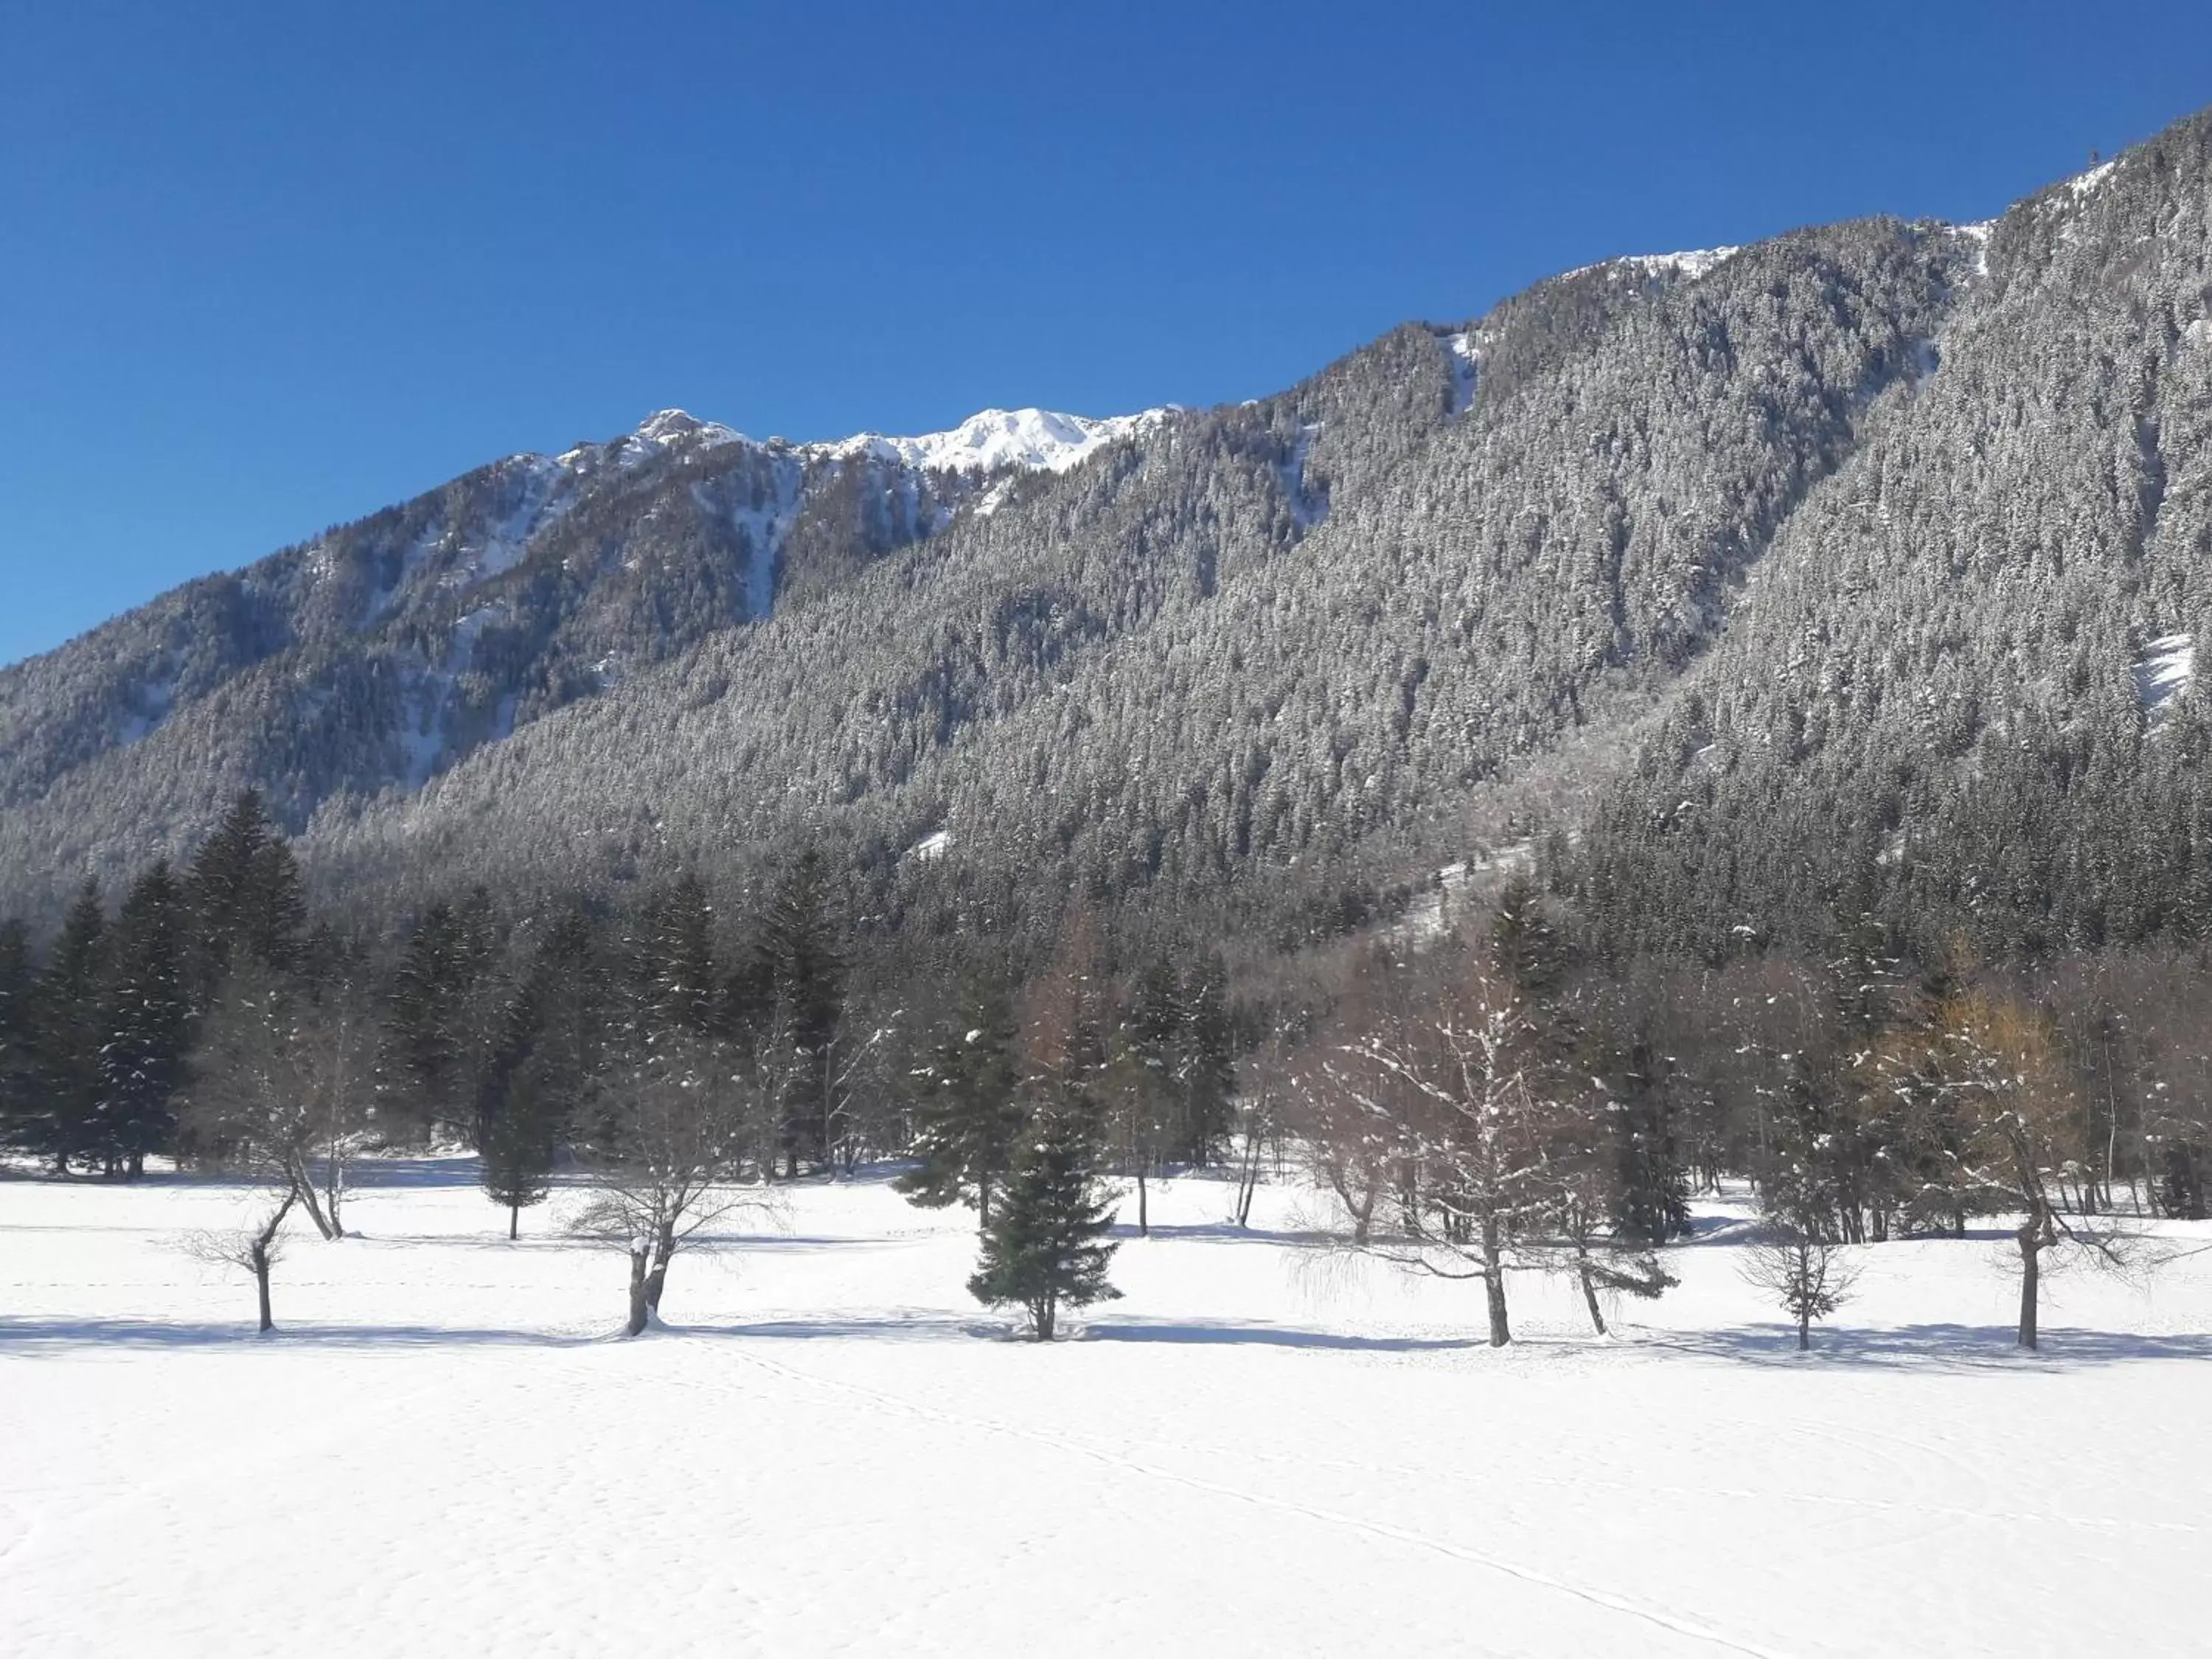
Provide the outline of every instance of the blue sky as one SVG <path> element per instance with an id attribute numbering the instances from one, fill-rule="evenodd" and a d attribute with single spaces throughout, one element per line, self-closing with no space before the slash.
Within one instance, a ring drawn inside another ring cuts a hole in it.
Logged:
<path id="1" fill-rule="evenodd" d="M 15 0 L 0 9 L 0 662 L 46 648 L 191 574 L 237 565 L 504 453 L 609 435 L 672 404 L 766 436 L 936 429 L 992 404 L 1112 413 L 1169 400 L 1197 405 L 1274 391 L 1404 318 L 1461 319 L 1545 273 L 1614 253 L 1712 245 L 1869 211 L 1976 219 L 2212 100 L 2212 8 L 2197 3 L 1274 3 L 842 4 L 281 3 Z"/>

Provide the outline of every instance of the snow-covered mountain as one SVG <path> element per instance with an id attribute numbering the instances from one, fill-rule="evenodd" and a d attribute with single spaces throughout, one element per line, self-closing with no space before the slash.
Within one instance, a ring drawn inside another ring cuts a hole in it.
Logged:
<path id="1" fill-rule="evenodd" d="M 1655 944 L 1720 950 L 1746 915 L 1815 916 L 1834 903 L 2054 907 L 2049 871 L 2071 868 L 2069 928 L 2150 930 L 2189 893 L 2212 929 L 2212 862 L 2182 883 L 2146 876 L 2212 846 L 2212 708 L 2193 686 L 2191 642 L 2212 629 L 2212 114 L 1977 225 L 1861 220 L 1738 247 L 1613 260 L 1540 283 L 1472 319 L 1403 326 L 1271 398 L 1112 418 L 990 410 L 945 434 L 787 444 L 665 410 L 611 441 L 502 462 L 237 573 L 194 584 L 0 678 L 0 914 L 191 843 L 241 785 L 264 787 L 320 868 L 365 895 L 522 876 L 596 890 L 629 878 L 647 846 L 719 866 L 799 835 L 840 840 L 854 868 L 999 905 L 1023 891 L 1168 892 L 1187 909 L 1232 891 L 1284 909 L 1290 932 L 1370 909 L 1395 884 L 1480 854 L 1470 836 L 1525 837 L 1536 809 L 1583 812 L 1597 913 L 1676 931 Z"/>
<path id="2" fill-rule="evenodd" d="M 1083 461 L 1105 444 L 1144 434 L 1181 410 L 1164 406 L 1133 415 L 1098 419 L 1033 409 L 982 410 L 949 431 L 904 438 L 867 434 L 806 447 L 811 453 L 842 458 L 863 454 L 915 467 L 992 471 L 1005 467 L 1062 472 Z"/>
<path id="3" fill-rule="evenodd" d="M 1031 408 L 981 410 L 950 430 L 910 436 L 890 436 L 871 432 L 835 440 L 793 444 L 779 438 L 761 442 L 719 422 L 702 420 L 680 409 L 665 409 L 647 417 L 635 431 L 605 445 L 580 445 L 558 458 L 562 465 L 579 467 L 605 455 L 634 466 L 649 457 L 683 448 L 702 450 L 730 444 L 744 444 L 809 460 L 876 459 L 916 470 L 947 470 L 971 473 L 1011 469 L 1060 472 L 1078 465 L 1108 443 L 1143 434 L 1182 410 L 1164 405 L 1133 415 L 1097 418 Z"/>
<path id="4" fill-rule="evenodd" d="M 515 454 L 396 507 L 232 573 L 191 583 L 43 658 L 0 672 L 0 805 L 38 799 L 59 779 L 90 767 L 144 772 L 175 721 L 200 729 L 232 775 L 261 777 L 283 817 L 299 825 L 328 797 L 419 787 L 463 756 L 580 698 L 600 695 L 720 629 L 763 621 L 784 598 L 804 599 L 951 522 L 964 507 L 994 512 L 1012 481 L 1033 472 L 1062 474 L 1114 441 L 1154 431 L 1173 410 L 1100 420 L 1032 410 L 983 412 L 949 433 L 798 444 L 756 439 L 671 408 L 609 441 L 580 443 L 556 456 Z"/>

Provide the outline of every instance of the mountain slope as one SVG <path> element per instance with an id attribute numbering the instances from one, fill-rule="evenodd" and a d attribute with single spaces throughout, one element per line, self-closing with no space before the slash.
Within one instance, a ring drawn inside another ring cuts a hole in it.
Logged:
<path id="1" fill-rule="evenodd" d="M 2201 461 L 2212 388 L 2206 117 L 1979 228 L 1867 220 L 1708 253 L 1614 259 L 1540 284 L 1463 328 L 1402 327 L 1281 395 L 1243 406 L 1103 422 L 996 411 L 939 439 L 765 447 L 671 412 L 614 444 L 504 464 L 240 578 L 198 585 L 0 682 L 15 744 L 0 800 L 0 904 L 43 908 L 76 870 L 112 871 L 190 835 L 238 782 L 273 784 L 293 810 L 319 878 L 396 912 L 460 879 L 599 887 L 678 860 L 730 872 L 799 836 L 837 842 L 890 918 L 920 904 L 943 921 L 1151 894 L 1186 908 L 1224 896 L 1285 915 L 1355 915 L 1392 881 L 1522 834 L 1563 775 L 1599 797 L 1580 880 L 1594 910 L 1644 942 L 1717 949 L 1752 908 L 1832 921 L 1879 888 L 1904 909 L 1990 880 L 2047 909 L 2058 872 L 2124 840 L 2212 890 L 2193 782 L 2204 714 L 2185 685 L 2212 535 Z M 2112 811 L 2036 822 L 2092 777 Z M 2127 929 L 2163 926 L 2156 897 L 2137 891 Z M 961 455 L 1012 467 L 956 473 L 928 465 Z"/>
<path id="2" fill-rule="evenodd" d="M 1609 810 L 1590 895 L 1624 933 L 1655 944 L 1715 950 L 1746 916 L 1794 918 L 1816 933 L 1871 912 L 1893 928 L 1950 929 L 2024 949 L 2202 931 L 2212 921 L 2212 801 L 2202 781 L 2212 714 L 2188 686 L 2191 643 L 2212 620 L 2212 117 L 2197 117 L 2098 170 L 2030 198 L 1988 232 L 1985 282 L 1916 392 L 1785 527 L 1757 586 Z"/>
<path id="3" fill-rule="evenodd" d="M 846 836 L 861 863 L 888 870 L 903 849 L 942 828 L 954 855 L 933 860 L 930 880 L 956 880 L 960 862 L 1034 893 L 1090 892 L 1109 901 L 1158 882 L 1194 895 L 1256 874 L 1277 887 L 1294 867 L 1342 867 L 1364 841 L 1455 803 L 1515 756 L 1549 749 L 1616 693 L 1664 684 L 1723 617 L 1726 590 L 1814 481 L 1845 455 L 1963 293 L 1977 245 L 1941 228 L 1875 222 L 1791 237 L 1693 274 L 1620 264 L 1577 274 L 1506 306 L 1462 336 L 1404 329 L 1282 397 L 1186 420 L 896 557 L 745 640 L 718 639 L 625 692 L 536 727 L 407 799 L 319 822 L 316 843 L 371 886 L 390 886 L 424 863 L 495 880 L 527 870 L 588 886 L 618 878 L 651 848 L 702 860 L 798 834 Z M 1477 366 L 1472 404 L 1455 416 L 1461 362 Z"/>

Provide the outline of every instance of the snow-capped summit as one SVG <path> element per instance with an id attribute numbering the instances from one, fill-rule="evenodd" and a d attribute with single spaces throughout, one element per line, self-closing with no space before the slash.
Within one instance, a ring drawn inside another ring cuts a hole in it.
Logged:
<path id="1" fill-rule="evenodd" d="M 1702 278 L 1723 262 L 1741 251 L 1737 245 L 1705 249 L 1686 250 L 1666 253 L 1618 256 L 1569 270 L 1564 276 L 1573 276 L 1600 269 L 1632 270 L 1648 276 L 1662 277 L 1672 276 L 1692 282 Z"/>
<path id="2" fill-rule="evenodd" d="M 681 409 L 671 408 L 657 411 L 640 425 L 635 435 L 642 441 L 665 446 L 690 438 L 705 444 L 749 441 L 744 434 L 720 423 L 701 421 Z"/>
<path id="3" fill-rule="evenodd" d="M 872 432 L 792 447 L 806 459 L 843 459 L 865 456 L 915 468 L 985 472 L 1009 465 L 1033 471 L 1066 471 L 1109 441 L 1142 433 L 1179 410 L 1171 404 L 1128 416 L 1096 418 L 1033 408 L 982 410 L 951 430 L 910 436 L 889 436 Z M 727 426 L 699 419 L 682 409 L 670 408 L 652 414 L 632 432 L 605 445 L 581 444 L 557 459 L 570 468 L 588 464 L 599 456 L 610 456 L 634 467 L 659 453 L 681 447 L 695 449 L 757 441 Z M 781 448 L 781 439 L 769 441 L 768 448 Z"/>
<path id="4" fill-rule="evenodd" d="M 866 454 L 913 466 L 984 471 L 1007 465 L 1058 472 L 1070 469 L 1106 443 L 1144 431 L 1176 411 L 1171 406 L 1122 416 L 1094 418 L 1031 408 L 982 410 L 950 431 L 897 438 L 871 433 L 808 447 L 812 453 L 837 457 Z"/>

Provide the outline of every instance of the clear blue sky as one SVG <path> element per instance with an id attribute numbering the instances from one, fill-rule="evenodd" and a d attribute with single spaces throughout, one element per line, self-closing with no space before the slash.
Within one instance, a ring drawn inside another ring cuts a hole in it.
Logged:
<path id="1" fill-rule="evenodd" d="M 672 404 L 766 436 L 935 429 L 983 405 L 1033 404 L 1096 414 L 1274 391 L 1404 318 L 1461 319 L 1545 273 L 1613 253 L 1744 241 L 1803 223 L 1875 211 L 1978 218 L 2212 100 L 2212 7 L 2194 0 L 1675 3 L 1121 0 L 1088 5 L 488 3 L 13 0 L 0 7 L 0 662 L 44 648 L 196 573 L 236 565 L 504 453 L 611 434 Z"/>

